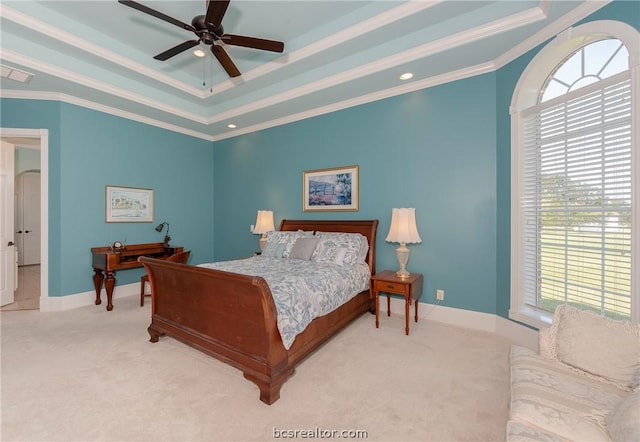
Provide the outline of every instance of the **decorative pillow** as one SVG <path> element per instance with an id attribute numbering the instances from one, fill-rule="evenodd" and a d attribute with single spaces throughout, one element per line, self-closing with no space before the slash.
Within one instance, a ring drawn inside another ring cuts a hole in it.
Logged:
<path id="1" fill-rule="evenodd" d="M 316 232 L 316 236 L 320 238 L 316 252 L 312 258 L 312 260 L 320 262 L 335 262 L 338 257 L 339 249 L 345 249 L 344 255 L 342 262 L 348 264 L 355 264 L 365 261 L 369 247 L 366 237 L 358 233 L 324 232 Z"/>
<path id="2" fill-rule="evenodd" d="M 315 251 L 311 259 L 316 262 L 327 263 L 334 263 L 338 265 L 343 265 L 345 257 L 347 251 L 346 247 L 339 247 L 333 239 L 318 237 L 318 243 Z"/>
<path id="3" fill-rule="evenodd" d="M 640 325 L 628 321 L 614 320 L 603 317 L 593 312 L 579 309 L 568 305 L 562 305 L 557 308 L 559 315 L 557 325 L 558 329 L 556 339 L 556 353 L 559 360 L 569 365 L 592 374 L 603 377 L 621 387 L 627 389 L 631 389 L 634 375 L 640 366 Z"/>
<path id="4" fill-rule="evenodd" d="M 313 235 L 313 232 L 307 232 L 300 230 L 296 231 L 271 231 L 267 233 L 267 242 L 265 246 L 265 251 L 270 243 L 283 244 L 285 245 L 284 250 L 281 257 L 288 258 L 291 251 L 296 240 L 301 237 L 309 237 Z"/>
<path id="5" fill-rule="evenodd" d="M 312 237 L 302 237 L 297 239 L 288 257 L 294 259 L 311 260 L 310 259 L 317 245 L 319 239 Z"/>
<path id="6" fill-rule="evenodd" d="M 286 243 L 266 242 L 264 250 L 261 256 L 270 257 L 282 258 L 286 245 Z"/>
<path id="7" fill-rule="evenodd" d="M 628 442 L 640 440 L 640 392 L 636 392 L 631 394 L 620 401 L 605 418 L 607 429 L 613 442 Z"/>

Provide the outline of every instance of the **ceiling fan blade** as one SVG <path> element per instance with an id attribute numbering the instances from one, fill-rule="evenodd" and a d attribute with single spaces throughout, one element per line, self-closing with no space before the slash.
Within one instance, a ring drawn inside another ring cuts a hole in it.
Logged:
<path id="1" fill-rule="evenodd" d="M 243 36 L 228 34 L 224 34 L 222 37 L 223 42 L 227 44 L 270 51 L 282 53 L 284 50 L 284 42 L 263 39 L 252 37 Z"/>
<path id="2" fill-rule="evenodd" d="M 176 46 L 153 57 L 155 59 L 162 61 L 164 61 L 176 55 L 193 47 L 198 45 L 200 41 L 198 40 L 190 40 L 182 43 Z"/>
<path id="3" fill-rule="evenodd" d="M 230 77 L 235 77 L 242 75 L 226 52 L 221 46 L 215 44 L 211 46 L 211 50 L 213 54 L 217 59 Z"/>
<path id="4" fill-rule="evenodd" d="M 118 2 L 124 5 L 140 11 L 177 26 L 190 31 L 195 32 L 196 30 L 192 25 L 188 24 L 141 4 L 134 1 L 126 0 L 118 0 Z"/>
<path id="5" fill-rule="evenodd" d="M 213 24 L 216 28 L 220 27 L 222 20 L 227 9 L 229 5 L 230 0 L 207 0 L 207 8 L 205 18 L 205 23 L 209 23 Z"/>

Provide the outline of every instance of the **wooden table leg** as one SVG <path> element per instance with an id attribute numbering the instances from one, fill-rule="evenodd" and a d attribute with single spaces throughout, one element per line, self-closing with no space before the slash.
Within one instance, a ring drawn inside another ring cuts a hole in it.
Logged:
<path id="1" fill-rule="evenodd" d="M 95 305 L 100 305 L 101 303 L 101 290 L 104 278 L 104 276 L 102 272 L 102 270 L 94 268 L 94 273 L 93 278 L 94 286 L 96 293 Z"/>
<path id="2" fill-rule="evenodd" d="M 112 301 L 113 292 L 116 281 L 115 277 L 113 272 L 107 271 L 106 279 L 105 279 L 104 283 L 107 295 L 107 308 L 106 306 L 107 311 L 113 310 L 113 306 Z"/>
<path id="3" fill-rule="evenodd" d="M 375 301 L 375 306 L 376 324 L 376 328 L 379 328 L 379 293 L 374 291 Z"/>
<path id="4" fill-rule="evenodd" d="M 409 312 L 410 308 L 411 300 L 408 296 L 405 300 L 405 323 L 406 335 L 409 335 Z"/>
<path id="5" fill-rule="evenodd" d="M 418 300 L 416 300 L 415 303 L 415 321 L 417 324 L 418 320 Z"/>
<path id="6" fill-rule="evenodd" d="M 388 317 L 390 317 L 390 296 L 387 292 L 387 309 Z"/>

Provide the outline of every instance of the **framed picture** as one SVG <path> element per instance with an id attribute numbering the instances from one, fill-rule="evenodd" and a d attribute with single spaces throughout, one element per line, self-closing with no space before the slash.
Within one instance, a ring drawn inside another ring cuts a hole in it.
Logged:
<path id="1" fill-rule="evenodd" d="M 153 222 L 153 190 L 149 189 L 113 186 L 106 185 L 106 222 Z"/>
<path id="2" fill-rule="evenodd" d="M 303 172 L 303 211 L 359 211 L 358 194 L 358 179 L 359 167 L 357 165 L 337 168 L 312 170 Z"/>

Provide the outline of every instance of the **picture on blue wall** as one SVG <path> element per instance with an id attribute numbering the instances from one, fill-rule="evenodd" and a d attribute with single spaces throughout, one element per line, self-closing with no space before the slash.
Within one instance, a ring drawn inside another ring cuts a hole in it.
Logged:
<path id="1" fill-rule="evenodd" d="M 106 185 L 106 222 L 153 222 L 153 190 L 151 189 L 112 186 Z"/>
<path id="2" fill-rule="evenodd" d="M 311 170 L 303 172 L 303 211 L 359 211 L 358 196 L 358 179 L 359 167 L 357 165 L 335 168 Z"/>

